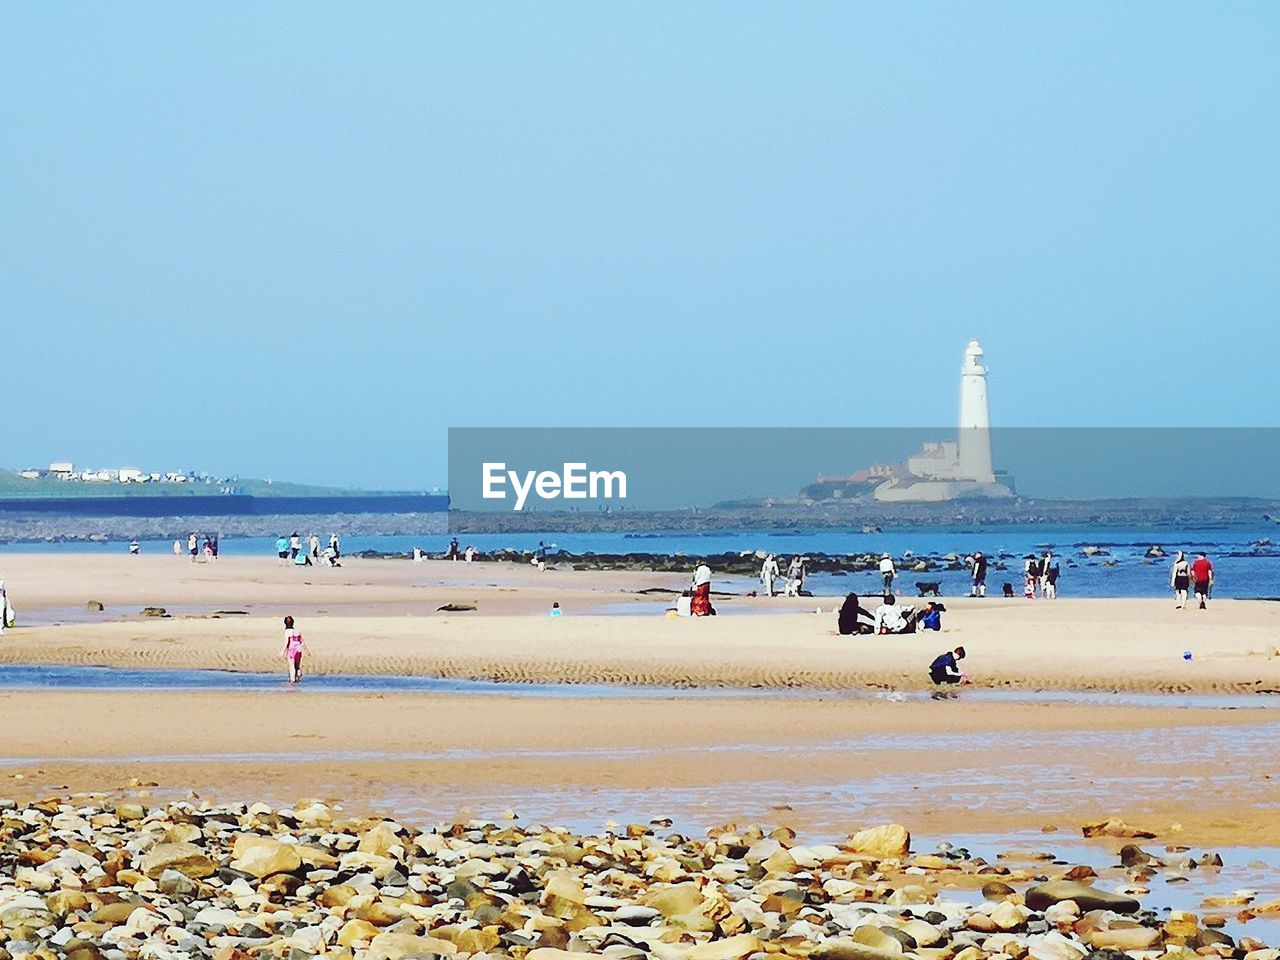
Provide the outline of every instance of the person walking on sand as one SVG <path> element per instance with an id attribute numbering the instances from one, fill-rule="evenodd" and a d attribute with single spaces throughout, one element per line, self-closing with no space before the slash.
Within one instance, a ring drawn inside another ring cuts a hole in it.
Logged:
<path id="1" fill-rule="evenodd" d="M 301 633 L 295 626 L 295 622 L 292 616 L 284 617 L 285 637 L 283 654 L 288 664 L 289 676 L 289 683 L 296 684 L 301 681 L 301 669 L 303 654 L 306 650 Z"/>
<path id="2" fill-rule="evenodd" d="M 0 635 L 4 635 L 8 627 L 12 625 L 14 620 L 13 613 L 4 579 L 0 579 Z"/>
<path id="3" fill-rule="evenodd" d="M 301 537 L 295 530 L 289 537 L 289 549 L 290 553 L 289 558 L 296 563 L 301 549 Z"/>
<path id="4" fill-rule="evenodd" d="M 1178 551 L 1172 565 L 1170 579 L 1170 587 L 1174 591 L 1176 600 L 1175 609 L 1184 609 L 1188 599 L 1188 592 L 1190 587 L 1191 567 L 1183 551 Z"/>
<path id="5" fill-rule="evenodd" d="M 187 547 L 190 558 L 190 562 L 194 563 L 197 559 L 199 546 L 199 536 L 197 532 L 192 532 L 187 539 Z"/>
<path id="6" fill-rule="evenodd" d="M 172 551 L 175 558 L 180 558 L 182 554 L 182 545 L 180 539 L 175 538 L 172 547 Z"/>
<path id="7" fill-rule="evenodd" d="M 336 532 L 331 535 L 329 543 L 329 548 L 332 552 L 332 556 L 335 561 L 341 559 L 340 540 L 338 535 Z M 339 564 L 334 563 L 335 566 Z"/>
<path id="8" fill-rule="evenodd" d="M 890 554 L 884 553 L 880 561 L 878 569 L 882 576 L 883 582 L 883 594 L 887 596 L 892 593 L 893 582 L 897 574 L 895 566 Z"/>
<path id="9" fill-rule="evenodd" d="M 768 554 L 763 563 L 760 578 L 766 594 L 770 597 L 776 596 L 775 580 L 780 576 L 780 570 L 778 562 L 773 554 Z"/>
<path id="10" fill-rule="evenodd" d="M 972 556 L 972 580 L 971 597 L 986 597 L 986 580 L 988 565 L 987 558 L 979 551 Z"/>
<path id="11" fill-rule="evenodd" d="M 1191 567 L 1195 596 L 1198 601 L 1199 609 L 1206 609 L 1206 604 L 1211 592 L 1214 580 L 1213 566 L 1204 552 L 1200 552 Z"/>
<path id="12" fill-rule="evenodd" d="M 320 556 L 320 541 L 318 536 L 313 532 L 308 539 L 308 565 L 312 565 L 319 566 Z"/>

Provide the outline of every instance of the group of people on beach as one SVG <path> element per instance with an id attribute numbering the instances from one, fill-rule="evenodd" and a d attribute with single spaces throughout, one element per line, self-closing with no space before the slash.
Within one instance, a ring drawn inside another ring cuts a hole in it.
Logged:
<path id="1" fill-rule="evenodd" d="M 275 544 L 279 564 L 291 563 L 302 566 L 320 566 L 322 561 L 331 567 L 341 567 L 341 544 L 339 536 L 334 532 L 329 539 L 328 546 L 322 549 L 320 539 L 313 531 L 306 540 L 304 552 L 303 540 L 298 532 L 294 531 L 290 535 L 278 537 Z"/>
<path id="2" fill-rule="evenodd" d="M 217 561 L 219 547 L 217 534 L 204 534 L 202 547 L 201 542 L 201 534 L 197 532 L 191 532 L 187 538 L 185 551 L 193 564 L 202 558 L 206 561 Z M 180 539 L 175 539 L 171 548 L 176 559 L 184 555 L 183 543 Z M 135 539 L 130 545 L 130 553 L 137 556 L 140 552 L 140 546 Z"/>
<path id="3" fill-rule="evenodd" d="M 862 606 L 860 598 L 857 593 L 849 592 L 837 613 L 837 630 L 840 635 L 865 635 L 908 634 L 926 630 L 938 631 L 942 629 L 942 616 L 947 610 L 941 602 L 930 600 L 922 607 L 900 603 L 894 594 L 886 593 L 874 611 Z"/>
<path id="4" fill-rule="evenodd" d="M 444 559 L 472 563 L 475 559 L 478 553 L 477 549 L 471 544 L 462 549 L 456 537 L 450 540 Z M 540 540 L 539 547 L 542 559 L 543 569 L 545 569 L 546 548 L 544 543 Z"/>
<path id="5" fill-rule="evenodd" d="M 783 591 L 784 595 L 788 597 L 803 596 L 804 583 L 808 573 L 809 557 L 796 554 L 788 564 Z M 765 558 L 761 569 L 760 578 L 765 595 L 772 597 L 777 596 L 777 584 L 783 581 L 780 564 L 775 554 L 768 554 Z"/>
<path id="6" fill-rule="evenodd" d="M 1200 552 L 1195 561 L 1189 563 L 1183 551 L 1178 551 L 1171 567 L 1170 586 L 1175 595 L 1175 609 L 1183 609 L 1187 606 L 1188 588 L 1194 584 L 1194 593 L 1200 609 L 1205 610 L 1214 582 L 1214 572 L 1212 563 L 1205 552 Z"/>
<path id="7" fill-rule="evenodd" d="M 1057 599 L 1057 583 L 1060 576 L 1060 568 L 1058 560 L 1050 551 L 1046 550 L 1042 557 L 1037 557 L 1033 554 L 1027 554 L 1024 558 L 1024 598 L 1033 599 L 1038 595 L 1044 599 Z"/>

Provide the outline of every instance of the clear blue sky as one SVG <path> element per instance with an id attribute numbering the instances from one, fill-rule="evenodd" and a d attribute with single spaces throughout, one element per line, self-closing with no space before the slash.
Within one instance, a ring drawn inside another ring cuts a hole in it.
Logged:
<path id="1" fill-rule="evenodd" d="M 991 369 L 992 418 L 1001 425 L 1275 425 L 1280 279 L 1280 3 L 1034 3 L 1018 2 L 201 4 L 7 3 L 0 7 L 0 464 L 18 467 L 66 458 L 102 466 L 186 467 L 311 481 L 417 488 L 445 482 L 446 427 L 502 425 L 951 425 L 964 341 L 981 337 Z"/>

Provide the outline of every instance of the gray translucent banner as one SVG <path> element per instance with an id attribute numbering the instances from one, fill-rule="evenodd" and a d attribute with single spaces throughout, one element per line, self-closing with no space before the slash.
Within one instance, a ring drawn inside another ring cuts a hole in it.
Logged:
<path id="1" fill-rule="evenodd" d="M 1239 498 L 1280 499 L 1280 429 L 998 428 L 960 434 L 953 428 L 734 428 L 454 428 L 449 430 L 449 490 L 452 511 L 466 513 L 565 514 L 765 508 L 833 503 L 903 505 L 983 504 L 988 514 L 998 514 L 1001 502 L 1025 506 L 1028 500 Z"/>

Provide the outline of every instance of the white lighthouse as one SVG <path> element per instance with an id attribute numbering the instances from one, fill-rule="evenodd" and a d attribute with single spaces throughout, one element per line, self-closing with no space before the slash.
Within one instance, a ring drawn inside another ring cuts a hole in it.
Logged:
<path id="1" fill-rule="evenodd" d="M 987 387 L 983 350 L 978 340 L 971 340 L 967 345 L 962 366 L 960 392 L 958 444 L 959 469 L 957 479 L 976 481 L 980 483 L 994 483 L 995 479 L 991 450 Z"/>
<path id="2" fill-rule="evenodd" d="M 978 340 L 970 340 L 966 346 L 961 374 L 958 433 L 955 441 L 927 443 L 921 452 L 906 461 L 906 476 L 897 476 L 877 486 L 874 492 L 875 499 L 885 502 L 937 502 L 973 498 L 1000 498 L 1014 496 L 1011 487 L 996 481 L 991 448 L 987 385 L 983 350 Z"/>

